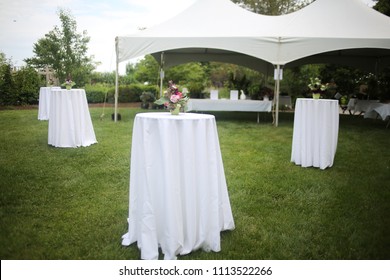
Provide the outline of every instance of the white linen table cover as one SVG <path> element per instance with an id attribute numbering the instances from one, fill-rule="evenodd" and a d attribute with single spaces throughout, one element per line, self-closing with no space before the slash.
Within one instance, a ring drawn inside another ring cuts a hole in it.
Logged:
<path id="1" fill-rule="evenodd" d="M 50 107 L 50 94 L 52 89 L 60 89 L 60 87 L 41 87 L 40 90 L 39 95 L 38 114 L 38 120 L 47 120 L 49 119 Z"/>
<path id="2" fill-rule="evenodd" d="M 386 120 L 387 117 L 390 116 L 390 104 L 378 103 L 373 103 L 368 106 L 367 110 L 364 115 L 364 118 L 376 118 L 378 114 L 382 119 L 382 120 Z"/>
<path id="3" fill-rule="evenodd" d="M 379 100 L 360 100 L 355 98 L 351 98 L 348 103 L 347 108 L 349 111 L 353 110 L 355 115 L 356 111 L 357 112 L 363 113 L 361 112 L 366 112 L 368 108 L 371 104 L 374 104 L 379 103 Z"/>
<path id="4" fill-rule="evenodd" d="M 187 111 L 236 111 L 259 112 L 271 112 L 272 108 L 272 101 L 245 100 L 225 100 L 221 99 L 217 100 L 207 99 L 190 99 L 187 104 Z"/>
<path id="5" fill-rule="evenodd" d="M 319 99 L 321 100 L 298 98 L 296 102 L 294 120 L 294 125 L 292 146 L 291 161 L 303 167 L 308 167 L 312 166 L 324 169 L 333 165 L 335 155 L 337 147 L 339 124 L 339 115 L 338 100 Z"/>
<path id="6" fill-rule="evenodd" d="M 73 89 L 69 90 L 63 89 L 52 89 L 50 101 L 50 112 L 48 134 L 48 144 L 57 147 L 73 147 L 73 148 L 82 146 L 85 147 L 97 143 L 90 115 L 85 92 L 83 89 Z"/>
<path id="7" fill-rule="evenodd" d="M 128 232 L 122 236 L 122 245 L 127 246 L 135 242 L 140 250 L 142 259 L 158 259 L 160 246 L 165 259 L 175 259 L 178 254 L 184 255 L 201 248 L 207 251 L 220 251 L 220 232 L 224 230 L 231 230 L 235 227 L 228 194 L 216 125 L 214 116 L 205 114 L 181 113 L 177 116 L 173 116 L 169 113 L 138 113 L 134 119 L 131 153 L 129 214 L 128 223 Z"/>
<path id="8" fill-rule="evenodd" d="M 371 104 L 379 103 L 379 100 L 357 100 L 355 104 L 355 112 L 366 112 L 368 108 Z"/>

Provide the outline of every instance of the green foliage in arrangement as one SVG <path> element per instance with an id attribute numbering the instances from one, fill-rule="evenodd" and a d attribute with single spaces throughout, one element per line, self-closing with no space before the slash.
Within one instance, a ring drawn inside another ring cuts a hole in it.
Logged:
<path id="1" fill-rule="evenodd" d="M 390 190 L 387 183 L 390 179 L 390 152 L 388 148 L 389 131 L 382 120 L 365 119 L 360 116 L 341 115 L 338 145 L 334 165 L 330 169 L 303 168 L 290 162 L 294 114 L 281 112 L 278 128 L 273 127 L 271 115 L 267 113 L 260 114 L 260 124 L 256 123 L 256 113 L 225 113 L 215 113 L 229 195 L 236 228 L 221 234 L 221 251 L 217 253 L 199 250 L 178 258 L 184 260 L 255 260 L 274 259 L 278 260 L 337 259 L 345 260 L 376 259 L 388 260 L 390 256 Z M 73 149 L 50 147 L 47 143 L 47 122 L 37 120 L 37 110 L 0 110 L 0 192 L 0 259 L 79 259 L 128 260 L 141 258 L 136 244 L 126 247 L 121 246 L 121 237 L 127 230 L 129 193 L 130 159 L 132 128 L 135 114 L 144 110 L 139 109 L 119 108 L 123 120 L 114 124 L 109 117 L 101 119 L 101 108 L 91 108 L 90 111 L 98 143 L 89 147 Z"/>

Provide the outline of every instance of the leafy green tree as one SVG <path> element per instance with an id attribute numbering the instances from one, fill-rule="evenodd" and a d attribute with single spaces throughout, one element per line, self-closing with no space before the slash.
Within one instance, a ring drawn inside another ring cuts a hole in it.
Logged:
<path id="1" fill-rule="evenodd" d="M 205 69 L 201 63 L 197 62 L 189 63 L 172 67 L 166 70 L 165 75 L 165 81 L 173 80 L 177 84 L 183 87 L 186 87 L 190 93 L 190 97 L 197 98 L 202 97 L 202 93 L 206 85 L 207 81 L 207 77 L 205 73 Z"/>
<path id="2" fill-rule="evenodd" d="M 0 104 L 3 105 L 11 105 L 16 103 L 16 99 L 14 95 L 15 90 L 14 89 L 14 84 L 12 76 L 12 72 L 11 64 L 5 61 L 5 59 L 1 62 L 0 67 Z"/>
<path id="3" fill-rule="evenodd" d="M 373 8 L 378 11 L 388 16 L 390 16 L 390 1 L 388 0 L 373 0 L 378 3 L 376 3 Z"/>
<path id="4" fill-rule="evenodd" d="M 245 8 L 256 13 L 267 15 L 280 15 L 289 13 L 297 10 L 314 1 L 312 0 L 307 0 L 303 1 L 297 0 L 233 0 L 231 1 Z"/>
<path id="5" fill-rule="evenodd" d="M 334 82 L 337 86 L 337 90 L 340 94 L 345 95 L 352 95 L 358 92 L 358 85 L 359 80 L 367 74 L 358 69 L 337 65 L 331 64 L 327 64 L 321 71 L 321 75 L 323 82 Z"/>
<path id="6" fill-rule="evenodd" d="M 77 33 L 77 23 L 69 11 L 63 9 L 59 9 L 58 13 L 61 23 L 61 28 L 57 26 L 34 44 L 33 51 L 35 56 L 25 60 L 27 64 L 35 68 L 39 68 L 43 69 L 47 66 L 53 69 L 60 81 L 64 81 L 66 78 L 70 77 L 77 85 L 82 86 L 87 82 L 90 74 L 96 67 L 96 63 L 93 61 L 93 57 L 87 56 L 88 44 L 90 40 L 85 30 L 81 34 Z"/>
<path id="7" fill-rule="evenodd" d="M 15 94 L 17 99 L 17 103 L 22 105 L 27 104 L 33 104 L 38 102 L 40 85 L 42 84 L 41 77 L 34 68 L 30 67 L 25 67 L 15 73 L 14 77 Z"/>
<path id="8" fill-rule="evenodd" d="M 155 60 L 153 56 L 149 55 L 146 55 L 145 57 L 134 66 L 129 66 L 129 63 L 126 67 L 127 74 L 134 75 L 134 79 L 137 81 L 142 83 L 157 84 L 157 83 L 159 79 L 159 63 Z"/>

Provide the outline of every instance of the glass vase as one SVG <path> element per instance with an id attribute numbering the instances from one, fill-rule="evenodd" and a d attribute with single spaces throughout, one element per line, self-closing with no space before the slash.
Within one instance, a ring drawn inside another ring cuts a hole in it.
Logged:
<path id="1" fill-rule="evenodd" d="M 171 110 L 170 111 L 171 114 L 174 115 L 179 115 L 180 111 L 180 107 L 178 106 L 176 106 L 175 109 Z"/>
<path id="2" fill-rule="evenodd" d="M 312 96 L 313 99 L 320 99 L 320 94 L 318 93 L 313 93 Z"/>

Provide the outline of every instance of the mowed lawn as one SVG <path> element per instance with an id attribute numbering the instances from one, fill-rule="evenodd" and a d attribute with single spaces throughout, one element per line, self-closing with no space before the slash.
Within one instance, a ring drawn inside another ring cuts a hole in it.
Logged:
<path id="1" fill-rule="evenodd" d="M 294 114 L 290 112 L 280 113 L 279 127 L 273 127 L 271 114 L 265 113 L 260 115 L 260 124 L 256 123 L 256 113 L 215 113 L 229 194 L 236 228 L 221 234 L 221 253 L 195 251 L 178 259 L 235 259 L 239 260 L 268 259 L 320 259 L 390 259 L 390 129 L 386 129 L 386 123 L 380 120 L 365 119 L 361 116 L 341 115 L 338 145 L 334 166 L 325 170 L 314 168 L 303 168 L 290 162 Z M 105 117 L 101 120 L 102 108 L 90 108 L 91 115 L 98 144 L 82 148 L 55 148 L 47 144 L 48 122 L 37 120 L 38 109 L 14 110 L 0 110 L 0 259 L 140 259 L 140 253 L 135 243 L 126 248 L 121 245 L 121 237 L 127 230 L 131 140 L 133 120 L 136 113 L 144 110 L 132 108 L 121 108 L 122 121 L 114 123 L 111 119 L 112 108 L 106 108 Z"/>

